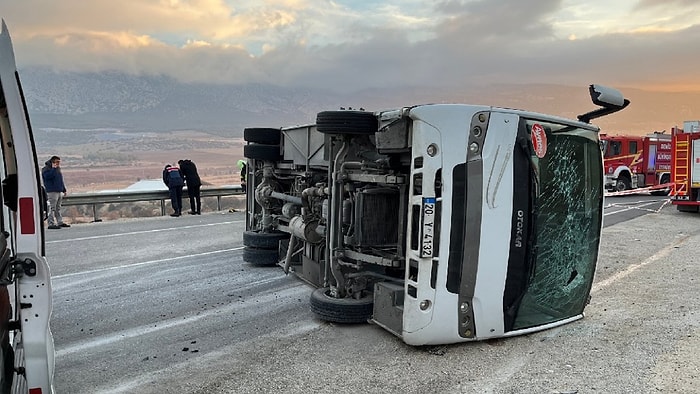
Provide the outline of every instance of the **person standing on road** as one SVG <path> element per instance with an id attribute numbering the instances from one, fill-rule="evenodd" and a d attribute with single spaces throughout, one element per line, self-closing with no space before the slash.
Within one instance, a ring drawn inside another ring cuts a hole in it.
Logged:
<path id="1" fill-rule="evenodd" d="M 67 191 L 65 185 L 61 171 L 60 165 L 61 159 L 57 156 L 52 156 L 49 160 L 45 162 L 45 166 L 42 169 L 42 178 L 48 199 L 48 229 L 60 229 L 63 227 L 70 227 L 70 225 L 63 222 L 61 211 L 62 200 Z"/>
<path id="2" fill-rule="evenodd" d="M 190 159 L 186 159 L 184 160 L 179 160 L 178 163 L 186 185 L 191 208 L 189 214 L 194 215 L 201 215 L 201 198 L 200 194 L 201 184 L 201 180 L 198 174 L 196 166 Z"/>
<path id="3" fill-rule="evenodd" d="M 178 167 L 167 164 L 163 171 L 163 180 L 165 184 L 169 189 L 169 193 L 173 210 L 174 212 L 169 216 L 176 217 L 181 216 L 182 204 L 182 191 L 184 183 L 182 175 Z"/>

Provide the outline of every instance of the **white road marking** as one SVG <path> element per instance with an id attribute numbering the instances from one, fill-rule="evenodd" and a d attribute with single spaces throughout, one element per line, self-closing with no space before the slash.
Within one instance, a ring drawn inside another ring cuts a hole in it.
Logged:
<path id="1" fill-rule="evenodd" d="M 203 224 L 184 226 L 180 226 L 172 228 L 169 228 L 146 230 L 129 232 L 103 235 L 59 240 L 46 241 L 46 244 L 69 242 L 99 239 L 133 235 L 151 233 L 170 231 L 173 231 L 174 228 L 181 229 L 188 229 L 202 227 L 214 226 L 232 224 L 245 222 L 241 220 L 237 220 L 235 221 L 231 221 L 216 223 L 207 224 Z"/>
<path id="2" fill-rule="evenodd" d="M 53 280 L 61 279 L 84 275 L 110 271 L 147 265 L 161 263 L 169 261 L 177 260 L 195 257 L 205 256 L 214 254 L 234 251 L 243 249 L 243 245 L 239 247 L 199 253 L 167 258 L 136 263 L 97 269 L 66 274 L 53 276 L 50 278 Z"/>
<path id="3" fill-rule="evenodd" d="M 603 216 L 607 216 L 612 215 L 619 213 L 620 213 L 635 209 L 640 210 L 644 207 L 658 203 L 658 201 L 654 201 L 652 202 L 635 206 L 628 206 L 623 209 L 617 211 L 605 213 L 604 214 Z M 649 210 L 647 211 L 658 212 L 658 210 Z M 610 207 L 611 207 L 611 205 L 610 205 L 605 208 Z M 665 204 L 661 206 L 665 206 Z"/>
<path id="4" fill-rule="evenodd" d="M 629 275 L 636 270 L 659 260 L 664 257 L 668 256 L 673 249 L 677 248 L 688 240 L 692 236 L 688 235 L 677 240 L 643 261 L 638 263 L 629 265 L 626 269 L 606 279 L 596 283 L 592 287 L 591 294 L 601 290 L 606 287 Z"/>

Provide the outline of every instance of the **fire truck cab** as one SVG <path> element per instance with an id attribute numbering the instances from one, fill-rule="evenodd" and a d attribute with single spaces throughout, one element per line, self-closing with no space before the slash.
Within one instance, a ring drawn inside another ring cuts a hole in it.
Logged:
<path id="1" fill-rule="evenodd" d="M 691 212 L 698 212 L 700 209 L 700 142 L 700 121 L 685 121 L 683 129 L 675 128 L 672 129 L 672 179 L 674 183 L 671 195 L 671 203 L 677 206 L 678 211 Z"/>
<path id="2" fill-rule="evenodd" d="M 667 195 L 671 189 L 661 186 L 669 183 L 671 178 L 671 136 L 659 131 L 645 136 L 617 135 L 613 136 L 601 134 L 601 148 L 604 156 L 605 188 L 609 191 L 620 192 L 633 189 L 651 187 L 653 195 Z M 654 186 L 660 187 L 654 190 Z"/>

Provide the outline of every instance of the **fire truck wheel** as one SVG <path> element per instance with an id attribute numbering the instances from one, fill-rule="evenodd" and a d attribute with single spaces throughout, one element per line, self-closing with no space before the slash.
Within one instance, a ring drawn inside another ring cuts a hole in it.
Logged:
<path id="1" fill-rule="evenodd" d="M 619 192 L 632 189 L 631 188 L 631 182 L 628 178 L 624 177 L 621 177 L 617 179 L 615 186 L 615 191 Z"/>
<path id="2" fill-rule="evenodd" d="M 268 161 L 277 161 L 281 159 L 280 150 L 280 145 L 249 144 L 244 146 L 244 157 L 250 159 Z"/>
<path id="3" fill-rule="evenodd" d="M 281 130 L 273 128 L 244 128 L 244 140 L 248 142 L 270 145 L 279 145 L 281 140 Z"/>
<path id="4" fill-rule="evenodd" d="M 371 135 L 378 131 L 378 121 L 373 113 L 364 111 L 325 111 L 317 114 L 316 123 L 318 131 L 325 134 L 340 134 Z"/>
<path id="5" fill-rule="evenodd" d="M 321 319 L 329 322 L 350 324 L 365 323 L 372 317 L 373 309 L 373 298 L 372 294 L 367 294 L 360 299 L 348 298 L 335 298 L 330 295 L 330 288 L 319 288 L 312 293 L 310 299 L 310 310 L 314 313 Z"/>
<path id="6" fill-rule="evenodd" d="M 657 191 L 650 192 L 651 195 L 656 196 L 665 196 L 669 195 L 670 191 L 670 189 L 668 188 L 667 188 Z"/>
<path id="7" fill-rule="evenodd" d="M 667 188 L 652 192 L 649 194 L 656 196 L 665 196 L 669 195 L 670 191 L 670 188 Z M 660 181 L 661 184 L 669 183 L 670 181 L 670 176 L 668 175 L 663 175 Z"/>
<path id="8" fill-rule="evenodd" d="M 244 246 L 261 249 L 271 249 L 278 250 L 279 241 L 287 239 L 291 236 L 287 233 L 281 232 L 264 233 L 256 231 L 245 231 L 243 234 L 243 242 Z"/>
<path id="9" fill-rule="evenodd" d="M 243 251 L 243 259 L 244 261 L 256 266 L 273 266 L 279 264 L 279 257 L 277 249 L 261 249 L 249 247 L 245 247 Z"/>
<path id="10" fill-rule="evenodd" d="M 700 207 L 693 205 L 677 205 L 677 210 L 681 212 L 696 213 L 700 211 Z"/>

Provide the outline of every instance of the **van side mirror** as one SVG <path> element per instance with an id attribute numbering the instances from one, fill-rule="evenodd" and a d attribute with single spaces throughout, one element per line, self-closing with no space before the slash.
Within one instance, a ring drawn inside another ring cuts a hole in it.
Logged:
<path id="1" fill-rule="evenodd" d="M 600 108 L 578 116 L 578 119 L 583 122 L 588 123 L 593 119 L 597 118 L 617 112 L 627 107 L 630 103 L 629 99 L 625 99 L 621 92 L 613 88 L 607 87 L 602 85 L 592 84 L 589 88 L 590 95 L 593 103 L 601 107 Z"/>

